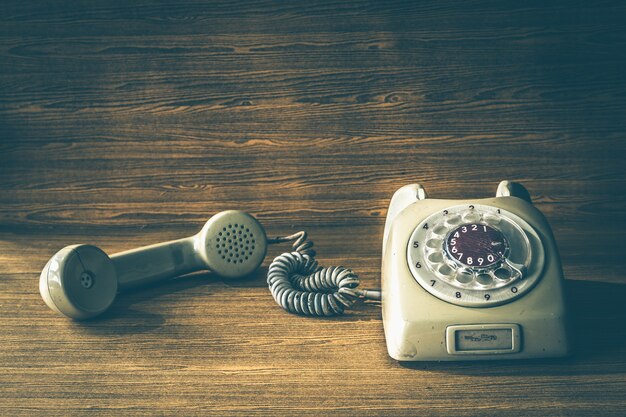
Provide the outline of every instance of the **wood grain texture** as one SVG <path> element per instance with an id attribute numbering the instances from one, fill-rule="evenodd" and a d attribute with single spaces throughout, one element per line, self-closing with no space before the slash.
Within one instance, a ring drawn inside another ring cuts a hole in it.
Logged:
<path id="1" fill-rule="evenodd" d="M 374 415 L 623 416 L 626 403 L 626 274 L 626 169 L 626 6 L 621 2 L 400 2 L 93 1 L 48 2 L 8 0 L 0 7 L 0 415 Z M 553 226 L 564 264 L 577 341 L 575 355 L 567 360 L 401 365 L 386 355 L 379 307 L 368 303 L 337 319 L 308 319 L 287 314 L 274 304 L 264 281 L 265 268 L 249 279 L 229 282 L 200 273 L 120 296 L 105 318 L 78 324 L 56 316 L 41 301 L 37 287 L 39 273 L 52 253 L 70 243 L 94 243 L 110 253 L 195 233 L 212 213 L 236 207 L 256 215 L 272 236 L 307 229 L 323 263 L 348 265 L 358 271 L 365 287 L 378 287 L 382 228 L 392 191 L 410 182 L 421 182 L 433 197 L 456 198 L 490 196 L 501 178 L 522 181 Z"/>

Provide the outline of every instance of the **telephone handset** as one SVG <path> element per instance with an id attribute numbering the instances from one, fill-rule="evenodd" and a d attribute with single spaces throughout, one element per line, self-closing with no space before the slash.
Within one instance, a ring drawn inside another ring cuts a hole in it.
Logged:
<path id="1" fill-rule="evenodd" d="M 246 275 L 257 269 L 264 259 L 268 243 L 264 229 L 254 217 L 241 211 L 230 210 L 218 213 L 206 222 L 200 232 L 190 237 L 129 250 L 109 256 L 98 247 L 90 245 L 71 245 L 60 250 L 49 260 L 40 275 L 39 289 L 44 302 L 53 310 L 68 317 L 79 320 L 95 317 L 108 309 L 115 299 L 117 292 L 196 271 L 208 269 L 223 277 L 234 278 Z"/>
<path id="2" fill-rule="evenodd" d="M 271 293 L 278 304 L 289 312 L 312 316 L 329 316 L 341 314 L 359 300 L 366 299 L 380 300 L 380 291 L 358 289 L 359 277 L 349 269 L 342 267 L 321 267 L 316 260 L 312 241 L 308 240 L 306 232 L 302 231 L 286 237 L 267 238 L 264 228 L 253 216 L 241 211 L 229 210 L 214 215 L 197 234 L 189 237 L 134 249 L 109 256 L 99 248 L 91 245 L 71 245 L 60 250 L 50 259 L 40 274 L 39 289 L 44 302 L 53 310 L 74 320 L 84 320 L 100 315 L 110 307 L 119 291 L 201 270 L 208 270 L 224 278 L 240 278 L 253 272 L 260 266 L 266 256 L 268 244 L 292 243 L 292 251 L 284 253 L 273 260 L 268 269 L 267 281 Z"/>
<path id="3" fill-rule="evenodd" d="M 504 181 L 499 186 L 495 197 L 477 200 L 449 200 L 429 199 L 421 185 L 414 184 L 403 187 L 392 196 L 384 230 L 382 264 L 382 298 L 383 320 L 388 351 L 391 357 L 404 361 L 437 360 L 481 360 L 563 356 L 568 353 L 568 342 L 562 271 L 556 246 L 548 222 L 531 203 L 529 194 L 521 184 Z"/>

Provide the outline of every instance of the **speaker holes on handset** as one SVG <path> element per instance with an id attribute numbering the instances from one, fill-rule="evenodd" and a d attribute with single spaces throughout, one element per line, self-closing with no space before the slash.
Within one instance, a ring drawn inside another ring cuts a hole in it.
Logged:
<path id="1" fill-rule="evenodd" d="M 90 273 L 86 272 L 83 272 L 80 276 L 80 282 L 82 287 L 86 289 L 88 289 L 92 287 L 94 283 L 94 281 L 93 277 Z"/>

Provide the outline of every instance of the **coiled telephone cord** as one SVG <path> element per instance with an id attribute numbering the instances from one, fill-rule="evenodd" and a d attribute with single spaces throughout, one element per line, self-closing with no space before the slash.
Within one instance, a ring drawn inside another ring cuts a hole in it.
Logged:
<path id="1" fill-rule="evenodd" d="M 331 316 L 343 314 L 345 309 L 350 307 L 360 300 L 366 299 L 379 301 L 381 297 L 380 291 L 370 290 L 362 290 L 357 288 L 360 282 L 358 277 L 353 271 L 342 266 L 321 267 L 315 258 L 316 252 L 312 249 L 313 242 L 307 239 L 307 234 L 304 230 L 289 236 L 268 239 L 269 244 L 292 242 L 292 252 L 286 252 L 275 258 L 269 266 L 267 280 L 270 291 L 278 304 L 290 313 L 312 316 Z"/>

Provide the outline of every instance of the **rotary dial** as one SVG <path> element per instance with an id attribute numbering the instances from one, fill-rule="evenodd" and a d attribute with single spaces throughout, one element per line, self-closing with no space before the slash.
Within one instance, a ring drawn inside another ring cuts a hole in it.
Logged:
<path id="1" fill-rule="evenodd" d="M 543 250 L 540 239 L 530 225 L 518 216 L 497 207 L 477 205 L 463 205 L 452 207 L 432 214 L 419 224 L 412 234 L 407 250 L 407 258 L 411 272 L 419 284 L 432 294 L 446 301 L 456 304 L 476 307 L 503 304 L 519 297 L 531 288 L 538 279 L 543 263 Z"/>

